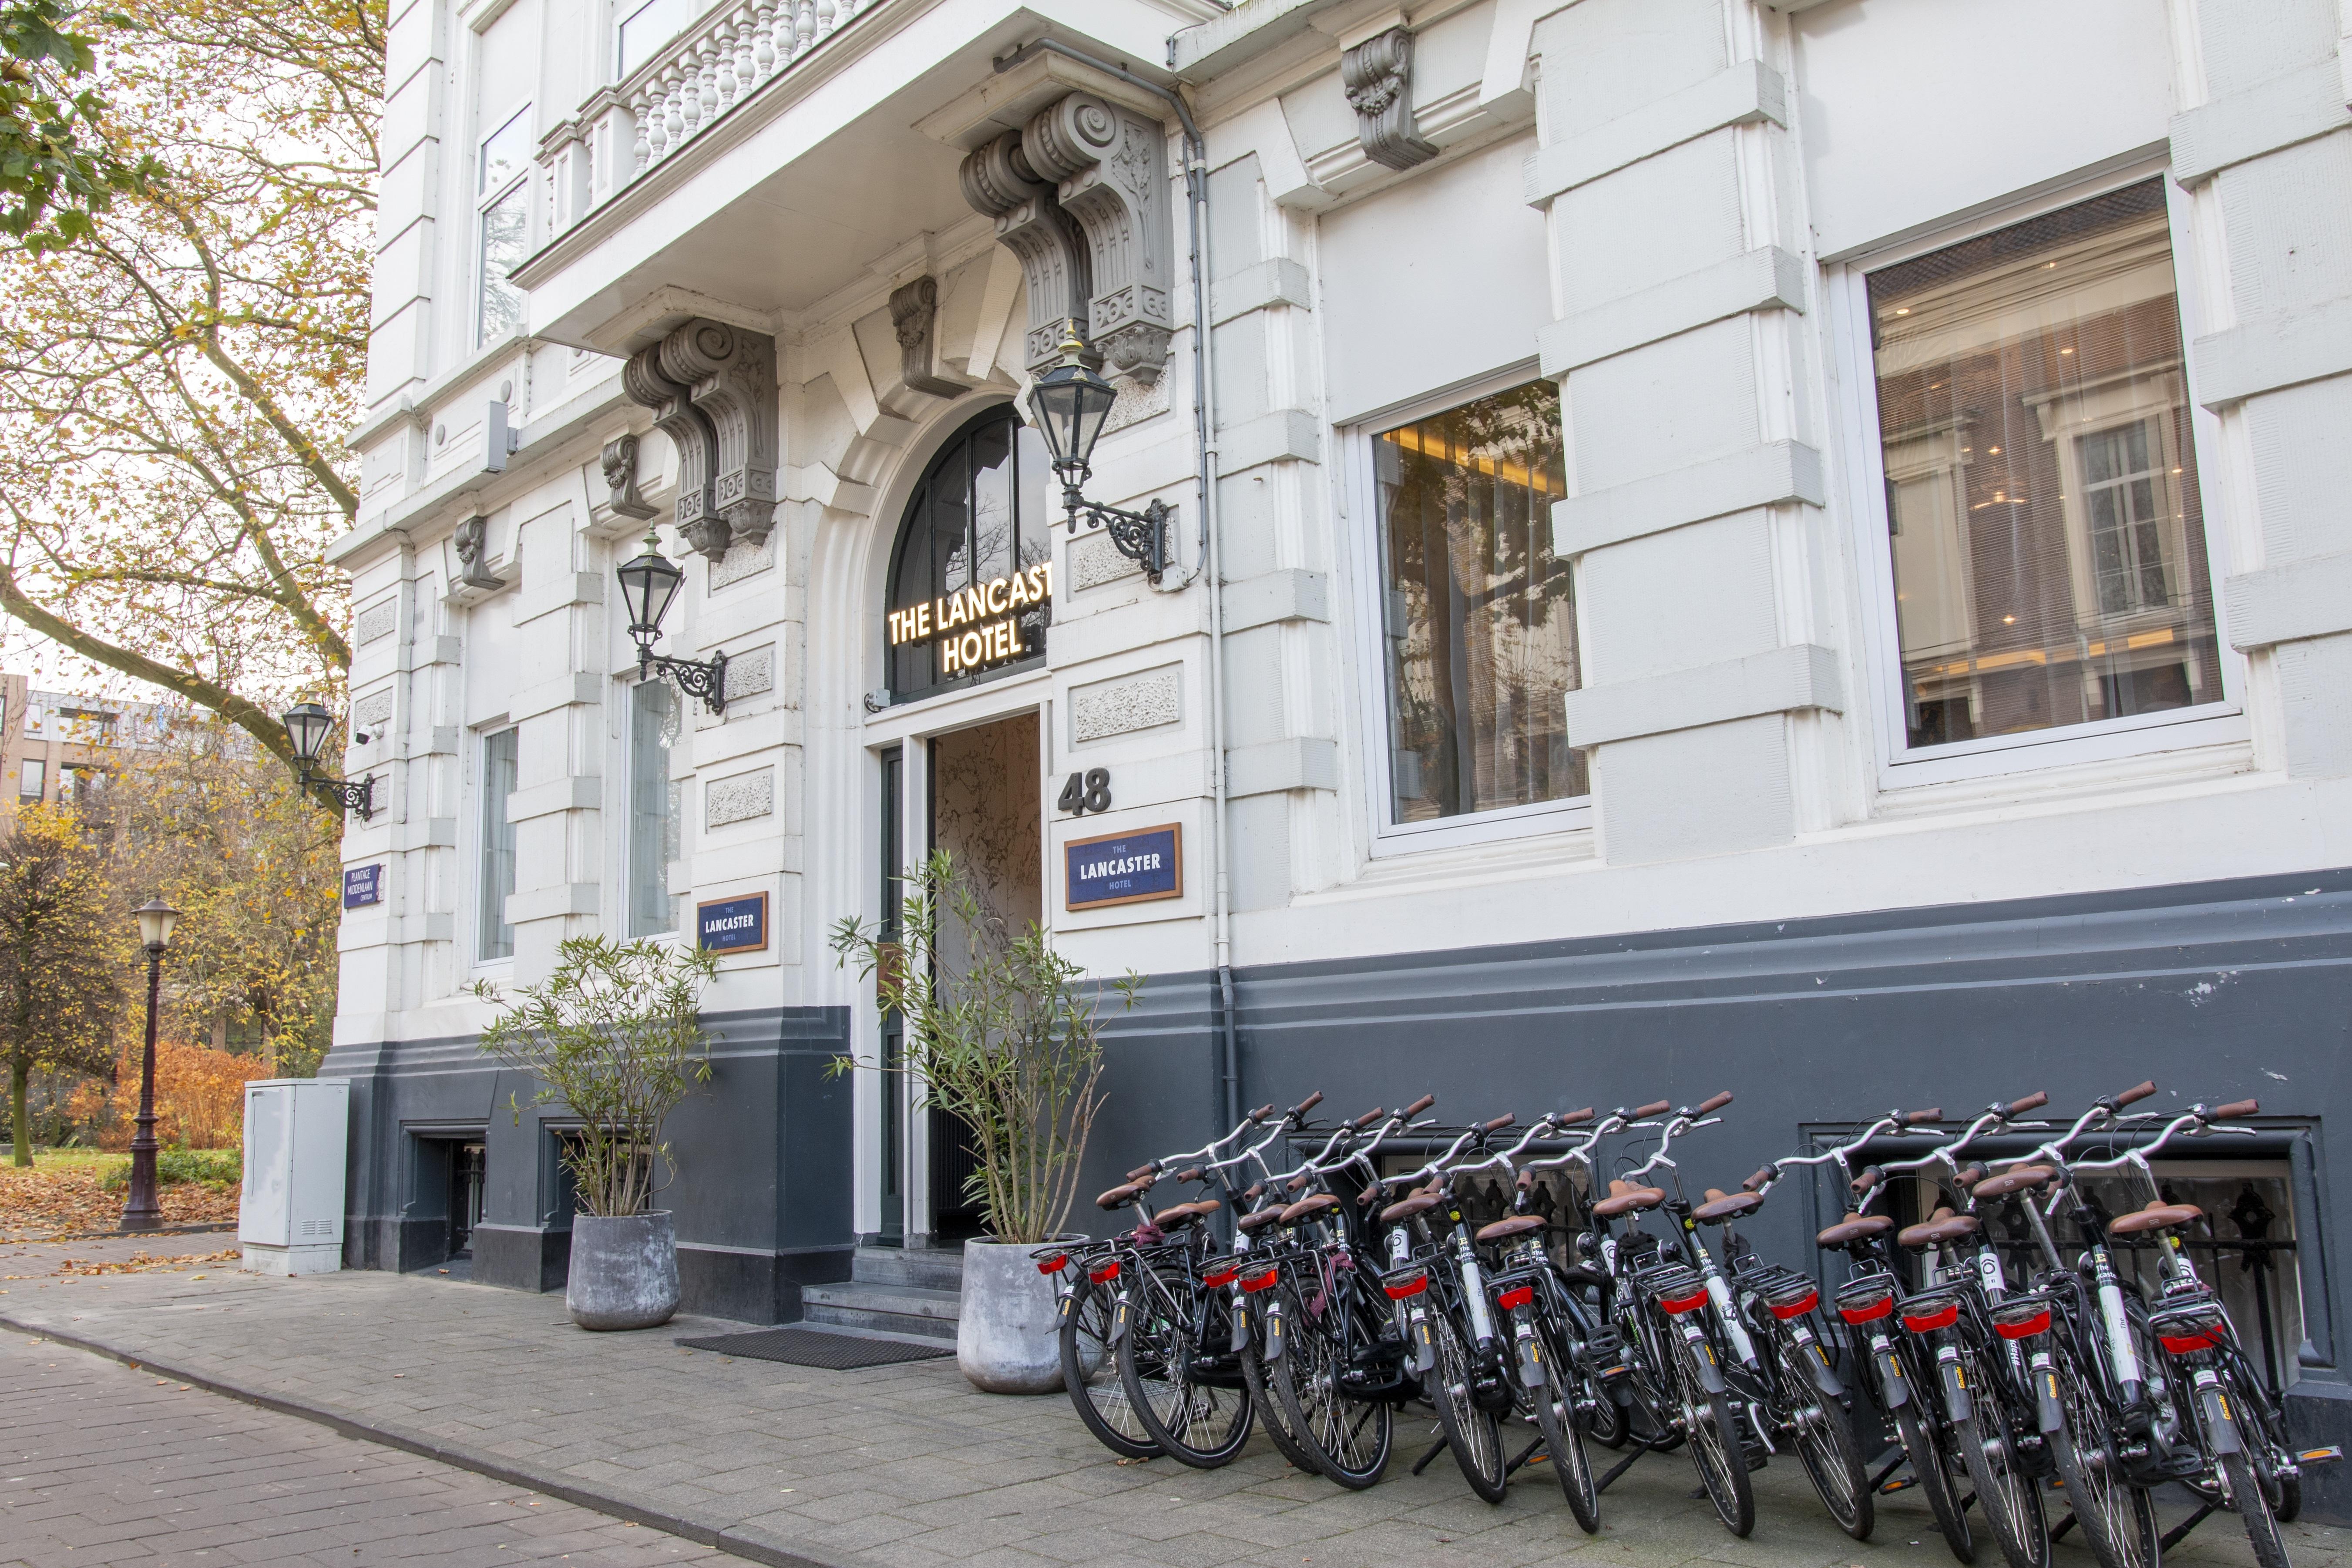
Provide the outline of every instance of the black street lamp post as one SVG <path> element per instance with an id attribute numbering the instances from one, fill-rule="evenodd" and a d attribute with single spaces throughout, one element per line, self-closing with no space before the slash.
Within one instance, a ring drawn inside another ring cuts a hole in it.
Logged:
<path id="1" fill-rule="evenodd" d="M 128 1233 L 160 1229 L 163 1218 L 157 1194 L 154 1089 L 160 961 L 169 942 L 179 912 L 157 898 L 136 911 L 148 963 L 148 982 L 140 1100 L 132 1142 L 129 1193 L 120 1228 Z"/>
<path id="2" fill-rule="evenodd" d="M 315 772 L 318 757 L 334 724 L 333 715 L 324 707 L 315 702 L 303 702 L 289 710 L 280 717 L 296 758 L 301 786 L 347 811 L 357 811 L 365 818 L 373 816 L 373 777 L 354 782 L 330 777 Z M 362 734 L 358 740 L 364 743 L 368 737 Z"/>
<path id="3" fill-rule="evenodd" d="M 1156 584 L 1169 564 L 1169 521 L 1173 510 L 1155 498 L 1139 514 L 1086 500 L 1080 488 L 1091 475 L 1090 458 L 1116 401 L 1116 389 L 1082 362 L 1084 345 L 1074 333 L 1063 342 L 1064 361 L 1037 380 L 1029 395 L 1036 429 L 1050 451 L 1055 470 L 1062 482 L 1069 532 L 1076 533 L 1082 512 L 1093 525 L 1105 527 L 1119 554 L 1140 564 Z"/>
<path id="4" fill-rule="evenodd" d="M 683 582 L 684 571 L 661 554 L 656 535 L 649 528 L 641 554 L 615 567 L 628 619 L 628 630 L 638 648 L 640 680 L 657 671 L 668 677 L 685 695 L 701 698 L 712 715 L 723 714 L 725 704 L 725 675 L 728 660 L 723 651 L 715 651 L 711 660 L 701 661 L 654 654 L 651 645 L 661 637 L 661 625 Z"/>

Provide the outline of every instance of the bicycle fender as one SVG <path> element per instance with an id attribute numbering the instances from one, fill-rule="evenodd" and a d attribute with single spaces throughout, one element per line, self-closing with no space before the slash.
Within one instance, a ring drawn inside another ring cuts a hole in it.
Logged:
<path id="1" fill-rule="evenodd" d="M 1948 1345 L 1938 1358 L 1940 1377 L 1943 1384 L 1948 1416 L 1954 1423 L 1970 1421 L 1973 1416 L 1972 1398 L 1967 1386 L 1965 1372 L 1958 1363 L 1956 1353 Z"/>
<path id="2" fill-rule="evenodd" d="M 1126 1336 L 1129 1324 L 1129 1303 L 1123 1292 L 1115 1304 L 1109 1343 L 1115 1346 Z"/>
<path id="3" fill-rule="evenodd" d="M 1262 1358 L 1268 1363 L 1279 1361 L 1284 1353 L 1286 1342 L 1283 1331 L 1283 1321 L 1278 1302 L 1269 1304 L 1265 1323 L 1265 1343 Z"/>
<path id="4" fill-rule="evenodd" d="M 2032 1371 L 2032 1377 L 2037 1397 L 2039 1428 L 2044 1434 L 2055 1434 L 2063 1430 L 2063 1414 L 2059 1394 L 2057 1373 L 2046 1354 L 2036 1357 Z"/>
<path id="5" fill-rule="evenodd" d="M 1890 1412 L 1910 1401 L 1909 1384 L 1902 1368 L 1899 1353 L 1881 1336 L 1873 1341 L 1872 1352 L 1881 1380 L 1885 1403 Z"/>
<path id="6" fill-rule="evenodd" d="M 1514 1336 L 1516 1342 L 1521 1387 L 1530 1390 L 1546 1387 L 1549 1380 L 1543 1363 L 1541 1350 L 1530 1324 L 1522 1319 L 1514 1324 Z"/>
<path id="7" fill-rule="evenodd" d="M 1249 1338 L 1247 1307 L 1237 1300 L 1232 1306 L 1233 1325 L 1229 1348 L 1237 1354 L 1245 1350 Z"/>
<path id="8" fill-rule="evenodd" d="M 1425 1310 L 1416 1310 L 1412 1314 L 1414 1368 L 1417 1375 L 1425 1375 L 1434 1368 L 1435 1360 L 1433 1331 Z"/>
<path id="9" fill-rule="evenodd" d="M 1799 1326 L 1794 1334 L 1800 1348 L 1799 1355 L 1818 1392 L 1832 1398 L 1842 1397 L 1844 1391 L 1822 1347 L 1809 1331 Z"/>
<path id="10" fill-rule="evenodd" d="M 2244 1445 L 2227 1395 L 2217 1382 L 2204 1383 L 2201 1379 L 2199 1393 L 2207 1428 L 2217 1454 L 2231 1454 L 2244 1451 Z"/>
<path id="11" fill-rule="evenodd" d="M 1685 1337 L 1698 1353 L 1700 1373 L 1704 1389 L 1710 1394 L 1722 1394 L 1728 1391 L 1712 1346 L 1695 1324 L 1685 1330 Z"/>

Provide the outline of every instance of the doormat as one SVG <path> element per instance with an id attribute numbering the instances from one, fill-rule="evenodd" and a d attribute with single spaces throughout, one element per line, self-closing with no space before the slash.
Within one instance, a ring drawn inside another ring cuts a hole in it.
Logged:
<path id="1" fill-rule="evenodd" d="M 929 1346 L 828 1332 L 821 1330 L 793 1325 L 722 1336 L 677 1339 L 674 1342 L 682 1347 L 734 1356 L 822 1369 L 850 1370 L 942 1358 L 954 1354 L 952 1345 Z"/>

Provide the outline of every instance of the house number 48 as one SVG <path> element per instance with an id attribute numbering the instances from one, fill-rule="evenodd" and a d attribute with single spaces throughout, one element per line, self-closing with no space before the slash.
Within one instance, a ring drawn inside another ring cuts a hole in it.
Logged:
<path id="1" fill-rule="evenodd" d="M 1074 814 L 1108 812 L 1112 804 L 1108 770 L 1097 767 L 1082 773 L 1073 772 L 1067 777 L 1055 805 L 1058 810 Z"/>

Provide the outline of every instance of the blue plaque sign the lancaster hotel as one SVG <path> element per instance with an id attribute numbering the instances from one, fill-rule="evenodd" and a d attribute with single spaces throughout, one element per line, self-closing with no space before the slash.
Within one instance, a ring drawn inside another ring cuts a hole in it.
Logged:
<path id="1" fill-rule="evenodd" d="M 1075 910 L 1182 896 L 1181 824 L 1169 824 L 1122 833 L 1071 841 L 1065 845 L 1066 909 Z"/>
<path id="2" fill-rule="evenodd" d="M 764 951 L 768 944 L 767 924 L 768 900 L 766 892 L 750 896 L 700 903 L 698 907 L 698 942 L 702 948 L 717 953 Z"/>

